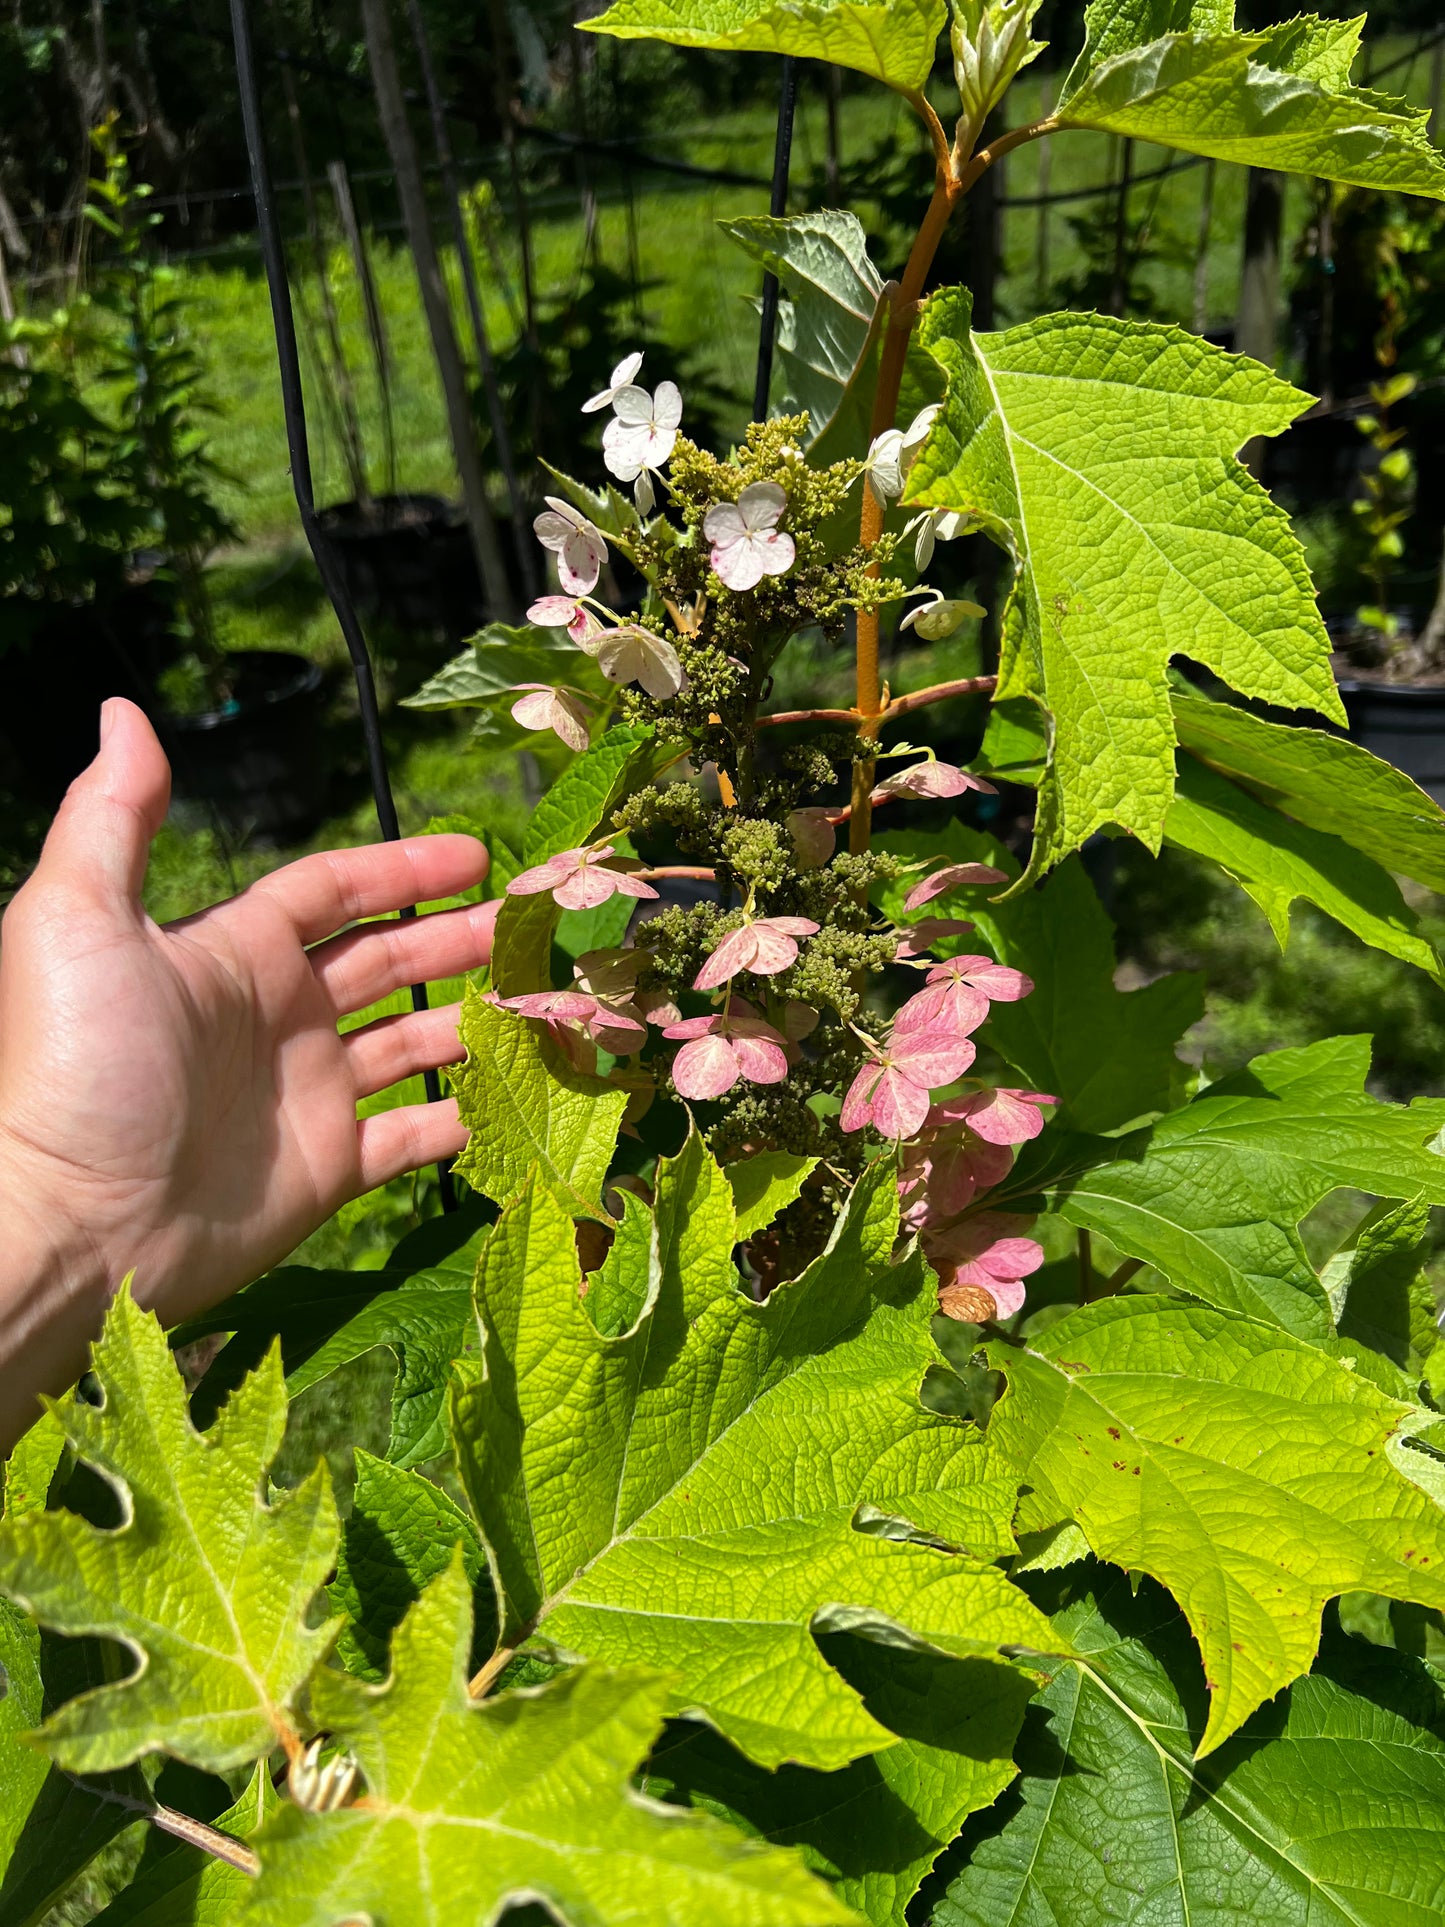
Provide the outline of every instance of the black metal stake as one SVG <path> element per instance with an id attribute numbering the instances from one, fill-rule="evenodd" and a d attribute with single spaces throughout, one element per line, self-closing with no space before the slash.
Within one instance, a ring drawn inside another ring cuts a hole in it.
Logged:
<path id="1" fill-rule="evenodd" d="M 783 56 L 770 208 L 773 219 L 786 215 L 790 160 L 797 86 L 797 59 L 792 56 Z M 766 420 L 775 340 L 780 283 L 774 274 L 766 273 L 762 289 L 760 331 L 753 411 L 754 421 Z"/>
<path id="2" fill-rule="evenodd" d="M 283 411 L 293 486 L 303 530 L 347 646 L 354 672 L 373 797 L 383 839 L 398 841 L 401 835 L 387 766 L 371 660 L 352 600 L 316 511 L 298 350 L 286 263 L 262 131 L 247 0 L 229 0 L 246 145 L 276 341 Z M 439 1162 L 437 1170 L 444 1211 L 457 1208 L 450 1168 Z M 430 1070 L 423 1074 L 428 1101 L 438 1101 L 442 1095 L 438 1072 Z M 425 984 L 411 985 L 412 1010 L 420 1012 L 429 1008 Z M 416 917 L 414 905 L 398 912 L 402 920 Z"/>

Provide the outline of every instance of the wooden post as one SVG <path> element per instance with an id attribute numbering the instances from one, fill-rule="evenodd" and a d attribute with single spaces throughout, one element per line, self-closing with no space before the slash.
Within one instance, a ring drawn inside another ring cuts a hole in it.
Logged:
<path id="1" fill-rule="evenodd" d="M 977 330 L 991 330 L 995 324 L 995 287 L 999 254 L 1003 162 L 988 167 L 965 198 L 965 281 L 973 296 L 973 327 Z M 1000 110 L 996 109 L 989 115 L 978 141 L 980 150 L 994 142 L 1006 129 Z"/>
<path id="2" fill-rule="evenodd" d="M 826 64 L 824 69 L 826 114 L 825 182 L 830 206 L 837 207 L 841 194 L 841 153 L 839 124 L 842 86 L 842 69 L 832 62 Z"/>
<path id="3" fill-rule="evenodd" d="M 407 116 L 386 0 L 361 0 L 362 19 L 383 134 L 396 177 L 398 192 L 442 386 L 450 435 L 478 569 L 493 618 L 515 620 L 516 608 L 501 553 L 496 526 L 487 498 L 463 366 L 455 334 L 449 301 L 430 225 L 419 158 Z"/>
<path id="4" fill-rule="evenodd" d="M 1048 201 L 1054 140 L 1046 138 L 1037 143 L 1038 165 L 1036 181 L 1037 217 L 1034 262 L 1034 306 L 1042 313 L 1048 304 L 1049 254 L 1050 230 Z M 1041 87 L 1040 118 L 1045 117 L 1051 110 L 1054 83 L 1047 78 Z"/>
<path id="5" fill-rule="evenodd" d="M 1277 352 L 1280 291 L 1280 253 L 1283 205 L 1283 177 L 1273 170 L 1251 169 L 1248 176 L 1241 285 L 1235 333 L 1235 349 L 1273 368 Z M 1257 474 L 1265 440 L 1256 436 L 1245 446 L 1240 459 Z"/>
<path id="6" fill-rule="evenodd" d="M 1119 172 L 1116 193 L 1110 302 L 1110 314 L 1123 317 L 1127 305 L 1130 264 L 1128 240 L 1128 211 L 1132 171 L 1133 141 L 1126 136 L 1121 143 L 1119 157 Z"/>
<path id="7" fill-rule="evenodd" d="M 524 593 L 530 602 L 538 590 L 534 544 L 526 525 L 525 505 L 515 463 L 510 433 L 501 401 L 473 257 L 462 210 L 460 188 L 446 120 L 445 106 L 437 80 L 420 0 L 407 0 L 409 22 L 422 73 L 437 156 L 480 375 L 499 467 L 508 493 L 515 549 Z"/>
<path id="8" fill-rule="evenodd" d="M 1193 330 L 1201 336 L 1207 329 L 1209 306 L 1209 248 L 1211 237 L 1217 165 L 1211 158 L 1206 164 L 1203 176 L 1197 236 L 1197 250 L 1193 278 Z"/>
<path id="9" fill-rule="evenodd" d="M 391 396 L 393 369 L 389 339 L 367 248 L 356 213 L 346 165 L 343 159 L 332 159 L 326 167 L 339 223 L 351 255 L 361 295 L 381 413 L 387 495 L 396 495 L 397 473 L 394 423 Z"/>

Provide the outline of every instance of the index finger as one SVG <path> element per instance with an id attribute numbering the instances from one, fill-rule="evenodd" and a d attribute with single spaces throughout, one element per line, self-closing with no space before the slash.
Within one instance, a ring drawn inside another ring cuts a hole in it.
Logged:
<path id="1" fill-rule="evenodd" d="M 310 945 L 362 918 L 379 916 L 421 903 L 455 895 L 478 884 L 486 876 L 490 861 L 483 845 L 470 835 L 446 833 L 314 854 L 287 865 L 252 885 L 250 892 L 271 897 L 291 920 L 302 943 Z"/>

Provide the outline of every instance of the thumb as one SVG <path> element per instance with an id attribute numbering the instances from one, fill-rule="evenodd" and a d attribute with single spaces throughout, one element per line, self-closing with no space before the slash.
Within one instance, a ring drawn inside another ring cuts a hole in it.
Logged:
<path id="1" fill-rule="evenodd" d="M 144 880 L 151 842 L 164 820 L 170 797 L 170 766 L 150 722 L 138 705 L 118 696 L 102 704 L 99 752 L 90 765 L 71 783 L 47 837 L 37 871 L 50 884 L 70 884 L 101 895 L 138 901 Z"/>

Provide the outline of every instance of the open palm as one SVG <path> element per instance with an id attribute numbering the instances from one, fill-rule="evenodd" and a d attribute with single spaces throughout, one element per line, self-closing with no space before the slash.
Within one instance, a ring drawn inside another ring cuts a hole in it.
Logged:
<path id="1" fill-rule="evenodd" d="M 40 1302 L 6 1304 L 0 1280 L 0 1319 L 12 1327 L 46 1326 L 44 1382 L 57 1388 L 77 1371 L 108 1294 L 132 1270 L 137 1296 L 170 1323 L 206 1307 L 276 1262 L 345 1201 L 393 1176 L 459 1150 L 466 1139 L 453 1102 L 403 1107 L 357 1122 L 357 1102 L 408 1075 L 459 1058 L 455 1008 L 381 1019 L 341 1036 L 337 1021 L 410 982 L 455 975 L 488 960 L 494 906 L 452 910 L 412 921 L 346 926 L 472 886 L 486 872 L 486 853 L 473 838 L 445 835 L 308 857 L 275 872 L 234 899 L 167 927 L 156 926 L 139 901 L 149 846 L 169 800 L 169 767 L 147 720 L 130 703 L 108 704 L 100 756 L 66 796 L 34 875 L 6 911 L 0 948 L 0 1192 L 7 1226 L 21 1226 L 21 1245 L 51 1254 Z M 58 1293 L 71 1310 L 57 1325 L 47 1301 Z"/>

